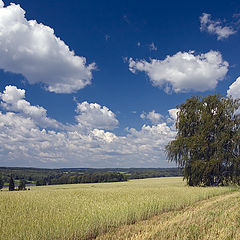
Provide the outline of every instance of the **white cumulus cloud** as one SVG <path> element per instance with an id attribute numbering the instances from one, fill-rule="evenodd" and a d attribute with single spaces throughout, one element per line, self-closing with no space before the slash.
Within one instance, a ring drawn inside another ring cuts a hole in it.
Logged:
<path id="1" fill-rule="evenodd" d="M 227 38 L 231 35 L 235 34 L 236 32 L 232 27 L 226 26 L 222 26 L 222 22 L 220 21 L 215 21 L 211 19 L 211 14 L 203 13 L 201 17 L 200 15 L 200 24 L 201 22 L 200 30 L 208 32 L 208 33 L 217 35 L 217 40 L 222 40 Z"/>
<path id="2" fill-rule="evenodd" d="M 234 100 L 235 99 L 240 99 L 240 77 L 238 77 L 234 83 L 230 85 L 228 90 L 227 91 L 227 96 L 232 96 Z M 240 114 L 240 107 L 236 110 L 235 114 Z"/>
<path id="3" fill-rule="evenodd" d="M 114 134 L 110 132 L 106 132 L 103 130 L 99 129 L 95 129 L 91 131 L 91 136 L 95 137 L 96 139 L 101 141 L 101 140 L 108 143 L 112 142 L 117 139 L 117 136 Z"/>
<path id="4" fill-rule="evenodd" d="M 171 120 L 172 118 L 175 122 L 177 119 L 177 114 L 179 111 L 180 110 L 175 108 L 174 109 L 170 109 L 168 110 Z"/>
<path id="5" fill-rule="evenodd" d="M 10 85 L 5 87 L 4 93 L 0 93 L 1 105 L 4 109 L 16 112 L 21 114 L 32 119 L 40 125 L 40 126 L 45 127 L 51 127 L 58 128 L 61 124 L 59 123 L 55 120 L 47 117 L 47 111 L 43 107 L 37 106 L 32 106 L 29 102 L 24 99 L 25 97 L 25 90 L 23 89 L 19 89 L 15 86 Z"/>
<path id="6" fill-rule="evenodd" d="M 0 113 L 0 157 L 2 165 L 39 166 L 46 167 L 55 166 L 66 166 L 99 167 L 128 167 L 167 166 L 166 158 L 164 152 L 164 148 L 167 143 L 175 137 L 175 132 L 168 127 L 165 123 L 153 126 L 144 125 L 139 131 L 131 128 L 126 136 L 118 136 L 112 133 L 99 129 L 94 129 L 87 133 L 83 133 L 80 131 L 56 131 L 38 128 L 31 119 L 11 112 L 4 113 Z"/>
<path id="7" fill-rule="evenodd" d="M 170 166 L 167 162 L 164 152 L 164 148 L 167 143 L 174 138 L 176 134 L 175 130 L 170 127 L 165 123 L 153 125 L 143 125 L 141 129 L 137 130 L 133 128 L 129 129 L 127 135 L 123 136 L 119 136 L 102 128 L 114 128 L 118 123 L 113 114 L 108 108 L 95 104 L 90 104 L 86 102 L 79 103 L 78 107 L 79 115 L 84 115 L 79 120 L 84 124 L 89 121 L 87 130 L 77 126 L 57 128 L 45 126 L 39 124 L 39 119 L 35 118 L 31 113 L 24 108 L 18 106 L 18 102 L 24 100 L 26 91 L 9 85 L 1 95 L 2 103 L 2 107 L 8 111 L 4 113 L 0 111 L 0 161 L 1 165 L 16 166 L 60 167 L 80 167 L 147 167 L 151 166 L 160 167 Z M 25 103 L 24 106 L 27 108 L 35 107 Z M 37 111 L 42 111 L 43 107 L 37 106 Z M 107 121 L 101 120 L 106 117 Z M 99 120 L 99 124 L 95 123 Z M 97 119 L 93 120 L 94 116 Z"/>
<path id="8" fill-rule="evenodd" d="M 4 2 L 1 0 L 0 1 L 0 8 L 3 8 L 4 6 Z"/>
<path id="9" fill-rule="evenodd" d="M 68 46 L 58 37 L 54 33 L 53 29 L 34 20 L 27 20 L 25 17 L 25 11 L 18 5 L 12 3 L 11 5 L 4 7 L 3 1 L 0 1 L 0 8 L 0 68 L 6 71 L 24 75 L 30 84 L 43 83 L 48 91 L 59 93 L 71 93 L 83 88 L 87 85 L 91 83 L 92 77 L 92 72 L 95 68 L 95 62 L 87 66 L 85 57 L 76 56 L 74 52 L 70 50 Z"/>
<path id="10" fill-rule="evenodd" d="M 172 130 L 176 130 L 176 126 L 175 126 L 177 119 L 177 115 L 179 111 L 179 109 L 175 108 L 173 109 L 169 109 L 168 112 L 169 117 L 168 115 L 166 122 L 169 124 L 172 124 L 171 128 Z"/>
<path id="11" fill-rule="evenodd" d="M 194 54 L 194 51 L 184 52 L 179 52 L 172 56 L 168 56 L 163 60 L 151 59 L 150 62 L 144 60 L 136 60 L 136 61 L 131 58 L 129 60 L 129 70 L 134 73 L 138 71 L 142 71 L 146 73 L 149 77 L 153 85 L 154 86 L 163 87 L 166 92 L 173 91 L 177 93 L 179 92 L 198 91 L 202 92 L 207 90 L 214 89 L 219 81 L 224 79 L 225 76 L 228 71 L 228 62 L 224 61 L 220 52 L 211 50 L 209 52 L 198 55 Z"/>
<path id="12" fill-rule="evenodd" d="M 152 124 L 157 124 L 161 122 L 163 118 L 163 116 L 159 113 L 155 112 L 155 110 L 153 110 L 147 114 L 143 113 L 139 116 L 143 119 L 147 119 L 150 120 Z"/>
<path id="13" fill-rule="evenodd" d="M 240 77 L 238 77 L 234 83 L 230 85 L 228 90 L 227 93 L 228 96 L 231 96 L 235 99 L 240 98 Z"/>
<path id="14" fill-rule="evenodd" d="M 76 112 L 79 114 L 75 117 L 79 124 L 88 127 L 92 128 L 107 129 L 113 129 L 117 127 L 118 125 L 118 121 L 116 118 L 115 114 L 105 106 L 102 107 L 102 106 L 96 103 L 89 103 L 85 101 L 86 102 L 78 103 L 77 106 Z"/>

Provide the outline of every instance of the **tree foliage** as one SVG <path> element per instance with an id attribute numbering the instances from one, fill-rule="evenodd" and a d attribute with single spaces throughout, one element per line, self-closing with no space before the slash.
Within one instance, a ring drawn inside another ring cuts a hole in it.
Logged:
<path id="1" fill-rule="evenodd" d="M 14 191 L 15 190 L 15 186 L 14 181 L 12 176 L 10 177 L 9 186 L 9 191 Z"/>
<path id="2" fill-rule="evenodd" d="M 26 184 L 25 180 L 20 180 L 18 187 L 18 190 L 26 190 Z"/>
<path id="3" fill-rule="evenodd" d="M 104 173 L 80 174 L 63 174 L 56 177 L 51 177 L 35 181 L 37 186 L 46 185 L 67 184 L 86 183 L 91 183 L 110 182 L 116 182 L 127 181 L 126 177 L 122 174 L 117 172 L 102 172 Z"/>
<path id="4" fill-rule="evenodd" d="M 231 97 L 225 98 L 219 95 L 210 95 L 206 97 L 193 97 L 189 99 L 177 108 L 179 109 L 176 125 L 177 133 L 176 139 L 169 143 L 166 147 L 167 158 L 171 161 L 176 162 L 179 167 L 184 168 L 184 177 L 187 181 L 188 185 L 193 186 L 205 185 L 203 186 L 223 185 L 232 182 L 240 185 L 240 115 L 236 113 L 240 105 L 239 99 L 234 101 Z"/>
<path id="5" fill-rule="evenodd" d="M 4 184 L 2 177 L 0 175 L 0 189 L 2 189 Z"/>

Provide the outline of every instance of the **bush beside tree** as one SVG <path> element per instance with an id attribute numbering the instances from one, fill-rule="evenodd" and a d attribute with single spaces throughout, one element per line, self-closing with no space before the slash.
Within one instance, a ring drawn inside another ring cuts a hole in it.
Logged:
<path id="1" fill-rule="evenodd" d="M 26 184 L 25 180 L 20 180 L 19 187 L 18 185 L 18 190 L 26 190 Z"/>

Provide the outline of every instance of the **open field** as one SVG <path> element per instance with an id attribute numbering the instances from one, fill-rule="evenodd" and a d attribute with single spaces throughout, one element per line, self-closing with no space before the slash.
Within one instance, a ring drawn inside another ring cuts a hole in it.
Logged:
<path id="1" fill-rule="evenodd" d="M 221 240 L 240 240 L 240 192 L 236 192 L 223 195 L 217 196 L 210 199 L 201 201 L 193 204 L 185 209 L 172 211 L 163 213 L 148 220 L 141 221 L 137 223 L 123 226 L 117 229 L 111 231 L 96 238 L 96 240 L 124 240 L 128 239 L 135 240 L 165 239 L 172 240 Z"/>
<path id="2" fill-rule="evenodd" d="M 177 215 L 182 209 L 192 205 L 195 202 L 210 198 L 214 196 L 221 195 L 220 199 L 231 196 L 237 196 L 238 192 L 230 194 L 235 190 L 227 187 L 207 188 L 187 187 L 181 178 L 158 178 L 153 179 L 133 180 L 128 182 L 88 184 L 64 185 L 37 187 L 32 187 L 30 191 L 14 192 L 0 191 L 0 240 L 20 239 L 23 240 L 29 239 L 33 240 L 50 239 L 89 239 L 103 234 L 108 231 L 112 231 L 117 227 L 147 219 L 160 214 L 160 218 L 163 213 Z M 190 220 L 186 220 L 186 227 Z M 153 237 L 156 232 L 151 232 Z M 135 239 L 145 239 L 141 237 Z M 194 221 L 198 222 L 197 217 Z M 155 239 L 150 237 L 146 239 Z M 199 220 L 203 216 L 199 216 Z M 146 230 L 148 225 L 146 222 Z M 176 222 L 176 229 L 178 226 Z"/>

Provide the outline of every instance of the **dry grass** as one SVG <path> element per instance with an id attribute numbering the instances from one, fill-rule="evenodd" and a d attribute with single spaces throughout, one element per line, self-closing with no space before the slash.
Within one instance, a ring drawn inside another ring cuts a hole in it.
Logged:
<path id="1" fill-rule="evenodd" d="M 85 239 L 95 237 L 122 225 L 134 223 L 157 215 L 169 211 L 182 209 L 198 201 L 231 192 L 232 188 L 199 188 L 187 187 L 181 178 L 160 178 L 156 179 L 148 179 L 117 183 L 93 184 L 64 185 L 40 187 L 32 187 L 30 191 L 16 192 L 0 191 L 0 240 L 25 240 L 29 239 L 33 240 L 68 239 Z"/>

